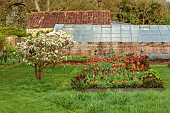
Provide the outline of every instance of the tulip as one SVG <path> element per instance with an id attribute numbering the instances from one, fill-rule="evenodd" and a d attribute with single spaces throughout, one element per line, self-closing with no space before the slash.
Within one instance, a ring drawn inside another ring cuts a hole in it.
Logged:
<path id="1" fill-rule="evenodd" d="M 84 79 L 84 83 L 88 82 L 87 81 L 87 79 Z"/>
<path id="2" fill-rule="evenodd" d="M 95 71 L 99 71 L 99 70 L 98 66 L 96 69 L 95 67 Z"/>
<path id="3" fill-rule="evenodd" d="M 142 63 L 141 70 L 144 71 L 144 69 L 145 71 L 144 66 Z"/>
<path id="4" fill-rule="evenodd" d="M 108 71 L 105 71 L 104 74 L 108 74 Z"/>
<path id="5" fill-rule="evenodd" d="M 115 73 L 113 69 L 112 72 L 113 76 Z"/>
<path id="6" fill-rule="evenodd" d="M 113 67 L 117 67 L 117 64 L 113 64 Z"/>
<path id="7" fill-rule="evenodd" d="M 140 66 L 140 62 L 137 62 L 137 65 Z"/>
<path id="8" fill-rule="evenodd" d="M 118 82 L 115 80 L 112 81 L 113 85 L 114 84 Z"/>
<path id="9" fill-rule="evenodd" d="M 87 63 L 90 61 L 86 60 L 86 64 Z"/>
<path id="10" fill-rule="evenodd" d="M 126 84 L 127 81 L 126 80 L 122 80 L 121 83 L 122 84 Z"/>
<path id="11" fill-rule="evenodd" d="M 115 69 L 115 68 L 116 67 L 112 68 L 112 71 L 116 70 Z"/>
<path id="12" fill-rule="evenodd" d="M 118 73 L 121 74 L 121 72 L 122 71 L 118 70 Z"/>
<path id="13" fill-rule="evenodd" d="M 96 81 L 93 81 L 93 84 L 98 84 L 98 81 L 94 80 Z"/>
<path id="14" fill-rule="evenodd" d="M 138 81 L 138 79 L 133 79 L 133 80 L 136 84 Z"/>
<path id="15" fill-rule="evenodd" d="M 98 66 L 100 70 L 102 67 L 101 65 Z"/>
<path id="16" fill-rule="evenodd" d="M 132 69 L 136 71 L 137 69 L 135 64 L 132 64 Z"/>
<path id="17" fill-rule="evenodd" d="M 123 62 L 121 65 L 122 68 L 126 66 L 125 65 Z"/>

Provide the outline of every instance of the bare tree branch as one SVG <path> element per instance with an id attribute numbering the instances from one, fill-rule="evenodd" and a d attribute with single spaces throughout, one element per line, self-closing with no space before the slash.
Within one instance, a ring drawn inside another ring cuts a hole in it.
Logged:
<path id="1" fill-rule="evenodd" d="M 34 3 L 37 11 L 40 12 L 41 11 L 38 3 L 39 0 L 34 0 Z"/>
<path id="2" fill-rule="evenodd" d="M 50 0 L 47 0 L 47 11 L 50 11 Z"/>

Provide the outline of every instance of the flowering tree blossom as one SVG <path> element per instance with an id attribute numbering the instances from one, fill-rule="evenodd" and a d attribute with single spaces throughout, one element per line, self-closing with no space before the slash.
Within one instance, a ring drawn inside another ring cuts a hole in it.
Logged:
<path id="1" fill-rule="evenodd" d="M 42 76 L 42 69 L 49 64 L 59 62 L 66 59 L 67 57 L 67 50 L 74 46 L 75 43 L 73 39 L 73 35 L 72 35 L 60 30 L 61 31 L 56 32 L 52 32 L 45 34 L 46 33 L 41 33 L 36 37 L 27 37 L 24 42 L 19 43 L 19 50 L 23 52 L 26 54 L 24 60 L 26 63 L 34 67 L 35 69 L 35 71 L 36 79 L 40 80 Z"/>

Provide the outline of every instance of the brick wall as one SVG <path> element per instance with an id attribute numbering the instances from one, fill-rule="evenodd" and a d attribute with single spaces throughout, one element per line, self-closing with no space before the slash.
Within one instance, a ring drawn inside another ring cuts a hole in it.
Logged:
<path id="1" fill-rule="evenodd" d="M 123 53 L 126 54 L 134 53 L 137 54 L 141 54 L 141 51 L 144 54 L 170 54 L 170 43 L 152 43 L 154 42 L 148 43 L 135 43 L 129 42 L 125 43 L 117 42 L 106 42 L 96 43 L 88 42 L 84 42 L 82 43 L 78 43 L 75 47 L 70 50 L 71 51 L 76 54 L 81 54 L 85 55 L 94 54 L 94 52 L 96 49 L 99 54 L 106 53 L 111 53 L 113 52 L 117 54 Z"/>

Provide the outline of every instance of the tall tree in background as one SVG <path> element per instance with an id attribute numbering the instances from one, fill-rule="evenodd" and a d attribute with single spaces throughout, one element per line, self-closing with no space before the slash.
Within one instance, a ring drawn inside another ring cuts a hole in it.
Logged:
<path id="1" fill-rule="evenodd" d="M 170 3 L 165 1 L 166 0 L 0 0 L 0 25 L 3 26 L 7 26 L 9 22 L 6 22 L 6 20 L 9 20 L 10 15 L 15 18 L 16 22 L 13 22 L 15 24 L 21 24 L 25 22 L 26 22 L 26 18 L 24 16 L 28 17 L 25 15 L 33 11 L 35 12 L 44 11 L 58 11 L 79 10 L 110 10 L 111 16 L 111 20 L 116 21 L 125 22 L 133 24 L 170 24 Z M 24 24 L 20 26 L 23 28 Z M 25 6 L 24 6 L 20 4 L 25 4 Z M 17 13 L 13 13 L 16 11 Z M 16 16 L 12 15 L 16 14 Z M 24 10 L 24 12 L 21 11 Z M 13 25 L 12 23 L 10 24 Z"/>
<path id="2" fill-rule="evenodd" d="M 26 8 L 26 4 L 21 1 L 23 0 L 0 0 L 0 25 L 3 26 L 11 26 L 22 27 L 24 28 L 25 26 L 27 9 Z"/>
<path id="3" fill-rule="evenodd" d="M 5 22 L 6 18 L 5 19 L 6 6 L 7 2 L 2 0 L 0 0 L 0 26 L 5 26 Z"/>
<path id="4" fill-rule="evenodd" d="M 164 7 L 163 8 L 162 3 L 158 2 L 155 0 L 137 0 L 139 1 L 133 0 L 121 0 L 118 5 L 119 12 L 117 12 L 117 20 L 120 21 L 133 24 L 164 24 L 164 13 L 162 12 L 165 12 Z"/>
<path id="5" fill-rule="evenodd" d="M 26 5 L 23 3 L 14 3 L 10 5 L 9 6 L 7 10 L 6 8 L 7 13 L 6 14 L 6 26 L 13 26 L 18 27 L 25 28 L 26 21 L 27 15 Z"/>

